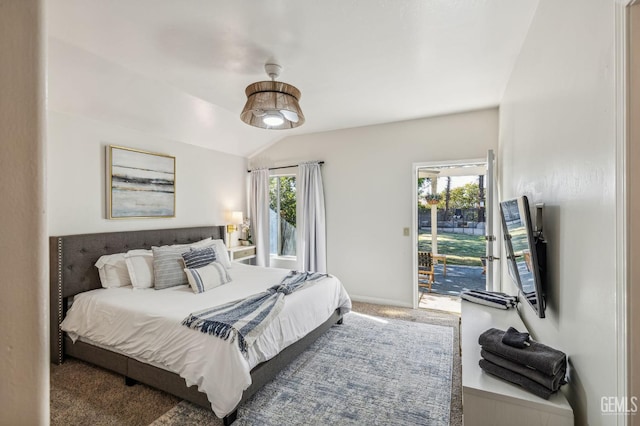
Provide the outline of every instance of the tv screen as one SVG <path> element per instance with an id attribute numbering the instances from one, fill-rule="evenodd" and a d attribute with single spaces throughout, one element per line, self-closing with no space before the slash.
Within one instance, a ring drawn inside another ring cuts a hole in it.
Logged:
<path id="1" fill-rule="evenodd" d="M 532 223 L 528 200 L 525 195 L 518 198 L 501 202 L 500 206 L 509 273 L 527 303 L 540 318 L 545 318 L 545 306 L 546 306 L 543 277 L 546 258 L 545 244 L 541 231 L 534 231 Z"/>

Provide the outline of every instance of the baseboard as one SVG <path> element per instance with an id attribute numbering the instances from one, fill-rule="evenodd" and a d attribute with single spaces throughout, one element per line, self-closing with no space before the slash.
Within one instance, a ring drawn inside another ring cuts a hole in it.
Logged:
<path id="1" fill-rule="evenodd" d="M 385 305 L 401 307 L 408 308 L 413 308 L 413 304 L 402 301 L 370 297 L 350 294 L 350 298 L 354 301 L 359 302 L 370 303 L 380 305 Z"/>

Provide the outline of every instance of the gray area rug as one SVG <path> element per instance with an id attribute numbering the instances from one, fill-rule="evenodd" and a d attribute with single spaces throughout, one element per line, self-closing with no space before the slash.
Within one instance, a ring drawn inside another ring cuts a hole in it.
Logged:
<path id="1" fill-rule="evenodd" d="M 334 326 L 239 409 L 236 425 L 324 425 L 329 424 L 378 425 L 450 425 L 450 420 L 454 337 L 452 327 L 390 319 L 351 313 L 345 316 L 344 324 Z M 183 401 L 152 424 L 156 426 L 194 424 L 219 424 L 223 423 L 212 412 Z"/>

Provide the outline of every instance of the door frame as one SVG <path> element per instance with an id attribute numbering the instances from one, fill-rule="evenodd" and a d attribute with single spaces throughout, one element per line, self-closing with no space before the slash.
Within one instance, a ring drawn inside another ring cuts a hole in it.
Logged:
<path id="1" fill-rule="evenodd" d="M 634 105 L 638 105 L 638 83 L 632 82 L 631 75 L 636 69 L 640 55 L 640 46 L 631 45 L 632 36 L 640 33 L 638 13 L 640 6 L 640 0 L 621 0 L 614 3 L 615 31 L 614 38 L 615 114 L 616 166 L 616 278 L 616 319 L 617 361 L 617 395 L 620 400 L 637 395 L 640 385 L 640 375 L 634 374 L 629 365 L 636 365 L 640 359 L 640 355 L 633 349 L 638 347 L 638 341 L 633 339 L 640 323 L 640 312 L 630 309 L 630 302 L 637 297 L 638 291 L 635 284 L 640 280 L 640 274 L 637 268 L 632 268 L 630 260 L 637 255 L 640 245 L 640 235 L 638 221 L 632 213 L 638 211 L 640 203 L 640 187 L 632 185 L 638 174 L 636 165 L 640 162 L 640 153 L 633 143 L 640 139 L 640 126 L 630 118 Z M 637 424 L 629 415 L 619 415 L 616 420 L 618 425 Z"/>
<path id="2" fill-rule="evenodd" d="M 425 168 L 436 167 L 465 166 L 473 164 L 486 163 L 488 158 L 481 158 L 443 161 L 419 162 L 412 163 L 412 183 L 411 187 L 412 195 L 412 219 L 410 228 L 412 259 L 412 266 L 413 300 L 412 304 L 414 309 L 418 309 L 418 276 L 417 272 L 418 268 L 418 235 L 417 218 L 418 202 L 417 191 L 418 169 Z"/>

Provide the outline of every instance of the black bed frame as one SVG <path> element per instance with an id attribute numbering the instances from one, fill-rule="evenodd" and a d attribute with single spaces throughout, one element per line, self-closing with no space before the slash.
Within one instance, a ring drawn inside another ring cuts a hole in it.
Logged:
<path id="1" fill-rule="evenodd" d="M 98 258 L 103 255 L 124 252 L 134 249 L 148 249 L 154 246 L 195 242 L 210 237 L 217 239 L 225 239 L 225 226 L 219 226 L 73 235 L 57 237 L 50 237 L 50 277 L 51 359 L 53 364 L 61 364 L 67 355 L 93 364 L 123 375 L 128 386 L 138 382 L 146 384 L 211 410 L 211 405 L 205 394 L 198 391 L 196 386 L 188 387 L 184 379 L 177 374 L 136 360 L 121 354 L 78 341 L 74 344 L 68 336 L 60 329 L 60 325 L 66 314 L 70 298 L 77 294 L 94 289 L 101 288 L 98 272 L 94 265 Z M 237 407 L 250 397 L 334 324 L 342 322 L 342 315 L 338 308 L 329 319 L 302 339 L 290 345 L 273 358 L 254 367 L 251 371 L 252 384 L 243 393 L 242 398 L 232 413 L 223 418 L 224 425 L 229 425 L 237 418 Z"/>

